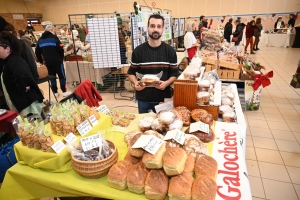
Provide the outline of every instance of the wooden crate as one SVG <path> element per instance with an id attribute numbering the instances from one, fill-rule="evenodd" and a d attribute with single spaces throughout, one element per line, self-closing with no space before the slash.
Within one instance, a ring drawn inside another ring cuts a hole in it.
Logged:
<path id="1" fill-rule="evenodd" d="M 231 69 L 235 70 L 239 69 L 239 63 L 225 62 L 227 61 L 220 60 L 219 62 L 219 66 L 222 67 L 229 69 Z"/>
<path id="2" fill-rule="evenodd" d="M 227 69 L 217 69 L 218 75 L 220 79 L 230 79 L 239 80 L 240 73 L 240 69 L 235 70 Z"/>
<path id="3" fill-rule="evenodd" d="M 217 106 L 200 106 L 196 104 L 197 95 L 198 89 L 198 85 L 197 81 L 189 80 L 175 80 L 174 83 L 174 95 L 173 99 L 174 103 L 174 107 L 180 106 L 184 106 L 191 110 L 196 109 L 203 109 L 207 111 L 213 115 L 214 120 L 218 120 L 218 111 L 219 107 Z"/>

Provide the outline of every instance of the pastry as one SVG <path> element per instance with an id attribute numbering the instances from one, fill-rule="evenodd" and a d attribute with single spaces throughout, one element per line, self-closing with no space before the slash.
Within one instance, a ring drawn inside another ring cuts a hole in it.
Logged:
<path id="1" fill-rule="evenodd" d="M 151 129 L 155 131 L 162 132 L 163 132 L 163 126 L 160 122 L 158 118 L 156 118 L 152 121 L 151 125 Z"/>
<path id="2" fill-rule="evenodd" d="M 236 122 L 236 116 L 235 112 L 224 112 L 222 116 L 223 120 L 223 122 Z"/>
<path id="3" fill-rule="evenodd" d="M 219 112 L 218 110 L 219 114 L 223 115 L 224 112 L 233 112 L 234 110 L 234 108 L 228 105 L 221 105 L 223 106 L 219 106 Z"/>
<path id="4" fill-rule="evenodd" d="M 193 132 L 190 134 L 192 134 L 199 138 L 202 142 L 207 143 L 214 141 L 215 137 L 214 131 L 210 128 L 209 131 L 209 133 L 207 133 L 200 131 Z"/>
<path id="5" fill-rule="evenodd" d="M 179 119 L 176 119 L 170 124 L 168 129 L 167 130 L 167 131 L 176 129 L 181 130 L 183 126 L 183 124 L 182 120 L 178 118 Z"/>
<path id="6" fill-rule="evenodd" d="M 196 160 L 194 169 L 196 176 L 196 177 L 203 176 L 207 176 L 215 180 L 216 178 L 218 169 L 218 165 L 215 159 L 207 155 L 200 155 Z"/>
<path id="7" fill-rule="evenodd" d="M 130 120 L 125 118 L 121 118 L 120 120 L 119 118 L 118 124 L 123 127 L 127 127 L 130 123 Z"/>
<path id="8" fill-rule="evenodd" d="M 129 120 L 134 120 L 135 118 L 135 114 L 128 113 L 124 115 L 125 118 Z"/>
<path id="9" fill-rule="evenodd" d="M 202 92 L 198 92 L 197 95 L 197 103 L 200 105 L 209 105 L 210 95 L 210 93 L 209 92 L 205 92 L 201 91 Z"/>
<path id="10" fill-rule="evenodd" d="M 148 174 L 145 183 L 145 195 L 147 199 L 157 200 L 161 200 L 165 199 L 165 197 L 168 191 L 168 178 L 164 171 L 161 169 L 157 169 L 155 170 L 151 170 Z"/>
<path id="11" fill-rule="evenodd" d="M 120 190 L 124 190 L 127 186 L 127 175 L 129 171 L 132 167 L 133 166 L 131 162 L 123 160 L 116 163 L 111 167 L 108 173 L 108 180 L 110 187 Z"/>
<path id="12" fill-rule="evenodd" d="M 124 160 L 131 162 L 133 165 L 139 163 L 141 160 L 141 158 L 139 158 L 132 156 L 131 155 L 128 151 L 124 158 Z"/>
<path id="13" fill-rule="evenodd" d="M 194 181 L 192 187 L 192 196 L 191 200 L 214 200 L 216 195 L 217 189 L 217 185 L 215 181 L 211 178 L 206 176 L 198 176 Z"/>
<path id="14" fill-rule="evenodd" d="M 119 125 L 119 119 L 120 121 L 119 117 L 113 116 L 111 117 L 112 123 L 112 124 L 117 125 Z"/>
<path id="15" fill-rule="evenodd" d="M 143 132 L 147 130 L 150 130 L 151 128 L 152 120 L 153 122 L 154 118 L 150 116 L 146 116 L 144 117 L 139 121 L 138 125 L 141 131 Z"/>
<path id="16" fill-rule="evenodd" d="M 191 117 L 196 121 L 200 121 L 209 125 L 210 126 L 212 126 L 213 122 L 213 118 L 212 115 L 205 110 L 201 109 L 193 109 L 191 113 Z"/>
<path id="17" fill-rule="evenodd" d="M 169 125 L 173 122 L 176 117 L 176 113 L 173 111 L 161 111 L 157 114 L 157 118 L 158 118 L 160 123 L 163 125 Z"/>
<path id="18" fill-rule="evenodd" d="M 187 155 L 185 151 L 181 148 L 176 147 L 174 148 L 168 148 L 163 156 L 163 166 L 164 170 L 168 176 L 172 176 L 181 174 L 183 172 L 187 158 Z"/>
<path id="19" fill-rule="evenodd" d="M 142 157 L 145 151 L 143 150 L 145 149 L 139 148 L 132 148 L 132 147 L 139 138 L 144 134 L 141 133 L 139 133 L 137 134 L 130 139 L 129 146 L 128 144 L 130 154 L 133 156 L 140 158 Z"/>
<path id="20" fill-rule="evenodd" d="M 143 156 L 142 161 L 148 169 L 158 169 L 162 168 L 163 164 L 163 160 L 162 159 L 165 152 L 166 151 L 165 142 L 163 142 L 163 143 L 154 155 L 150 153 L 146 152 L 145 152 Z"/>
<path id="21" fill-rule="evenodd" d="M 183 122 L 183 125 L 188 126 L 190 125 L 190 110 L 183 106 L 178 106 L 180 107 L 176 107 L 175 110 L 177 111 L 180 118 Z"/>
<path id="22" fill-rule="evenodd" d="M 183 148 L 186 152 L 188 154 L 192 155 L 195 159 L 201 154 L 209 155 L 208 154 L 208 149 L 206 145 L 198 138 L 195 136 L 191 134 L 186 134 L 186 139 Z"/>
<path id="23" fill-rule="evenodd" d="M 201 80 L 200 82 L 199 80 L 198 87 L 198 91 L 208 91 L 210 87 L 210 81 L 208 80 Z"/>
<path id="24" fill-rule="evenodd" d="M 127 182 L 128 190 L 135 193 L 140 194 L 144 193 L 145 189 L 145 182 L 149 171 L 148 170 L 142 162 L 139 163 L 134 165 L 130 170 L 127 175 Z"/>
<path id="25" fill-rule="evenodd" d="M 224 97 L 221 99 L 222 105 L 226 105 L 233 106 L 233 101 L 231 101 L 228 97 Z"/>
<path id="26" fill-rule="evenodd" d="M 145 75 L 144 75 L 140 81 L 140 83 L 142 86 L 149 87 L 155 87 L 159 85 L 160 83 L 159 79 L 157 75 L 147 74 Z"/>
<path id="27" fill-rule="evenodd" d="M 168 192 L 169 200 L 190 200 L 191 198 L 191 192 L 194 178 L 193 180 L 193 178 L 191 174 L 187 173 L 183 173 L 179 175 L 172 177 L 170 181 L 169 188 Z"/>

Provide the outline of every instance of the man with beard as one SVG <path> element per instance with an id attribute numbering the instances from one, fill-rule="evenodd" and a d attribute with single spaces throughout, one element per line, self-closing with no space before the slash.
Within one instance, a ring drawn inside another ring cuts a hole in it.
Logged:
<path id="1" fill-rule="evenodd" d="M 177 63 L 177 56 L 175 50 L 170 46 L 161 41 L 161 37 L 164 30 L 164 18 L 158 14 L 154 14 L 149 17 L 148 22 L 148 30 L 149 40 L 135 48 L 132 53 L 132 58 L 131 65 L 128 71 L 129 79 L 134 85 L 136 92 L 136 98 L 138 101 L 138 105 L 139 113 L 148 113 L 150 109 L 155 112 L 155 106 L 164 101 L 165 98 L 171 98 L 171 92 L 170 85 L 172 84 L 179 74 Z M 136 72 L 144 75 L 147 74 L 151 74 L 155 75 L 161 72 L 163 73 L 158 86 L 154 87 L 145 87 L 141 85 L 136 76 Z"/>

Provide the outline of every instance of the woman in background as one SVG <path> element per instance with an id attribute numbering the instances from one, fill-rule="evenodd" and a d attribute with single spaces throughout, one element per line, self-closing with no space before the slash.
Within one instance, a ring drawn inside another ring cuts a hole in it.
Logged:
<path id="1" fill-rule="evenodd" d="M 282 17 L 278 17 L 278 18 L 275 24 L 274 25 L 274 31 L 277 32 L 279 28 L 280 29 L 284 27 L 284 22 L 282 21 Z"/>
<path id="2" fill-rule="evenodd" d="M 17 111 L 23 116 L 26 116 L 31 113 L 33 118 L 41 118 L 43 96 L 33 77 L 25 60 L 20 56 L 21 52 L 21 46 L 19 41 L 17 37 L 11 33 L 6 31 L 0 32 L 0 58 L 4 60 L 3 65 L 3 71 L 1 75 L 1 80 L 3 92 L 7 103 L 10 110 Z"/>
<path id="3" fill-rule="evenodd" d="M 189 61 L 189 63 L 192 59 L 196 54 L 200 45 L 196 39 L 192 31 L 193 31 L 195 24 L 195 22 L 193 21 L 189 21 L 187 24 L 186 29 L 187 31 L 184 37 L 184 45 L 186 50 L 185 51 L 185 55 L 188 59 Z"/>
<path id="4" fill-rule="evenodd" d="M 254 46 L 253 50 L 255 51 L 259 50 L 258 45 L 258 44 L 260 40 L 261 34 L 261 30 L 262 32 L 263 27 L 261 23 L 261 18 L 257 18 L 256 21 L 256 28 L 254 30 L 254 38 L 255 36 Z"/>
<path id="5" fill-rule="evenodd" d="M 253 43 L 254 29 L 256 28 L 255 23 L 255 21 L 253 20 L 249 22 L 246 27 L 246 41 L 245 52 L 247 52 L 248 45 L 250 44 L 250 53 L 252 54 L 256 54 L 253 51 Z"/>
<path id="6" fill-rule="evenodd" d="M 200 35 L 199 38 L 201 46 L 200 49 L 201 50 L 205 45 L 203 34 L 203 31 L 206 27 L 207 29 L 208 22 L 206 21 L 204 21 L 202 27 L 201 26 L 199 33 L 200 31 Z"/>

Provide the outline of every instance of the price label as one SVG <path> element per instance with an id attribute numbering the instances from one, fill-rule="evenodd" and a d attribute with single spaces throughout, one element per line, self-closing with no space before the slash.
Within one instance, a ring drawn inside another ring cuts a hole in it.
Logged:
<path id="1" fill-rule="evenodd" d="M 60 140 L 59 140 L 50 147 L 54 150 L 56 154 L 59 154 L 65 147 L 66 149 L 66 145 Z"/>
<path id="2" fill-rule="evenodd" d="M 209 133 L 209 125 L 204 123 L 200 121 L 198 122 L 192 123 L 190 126 L 190 131 L 189 131 L 190 133 L 194 132 L 199 131 L 206 133 Z"/>
<path id="3" fill-rule="evenodd" d="M 168 131 L 164 138 L 164 140 L 168 140 L 173 139 L 178 143 L 182 145 L 184 144 L 185 138 L 185 133 L 179 130 L 180 129 L 176 129 L 174 130 Z"/>
<path id="4" fill-rule="evenodd" d="M 154 155 L 158 150 L 163 143 L 163 140 L 160 139 L 153 135 L 142 135 L 136 142 L 132 147 L 133 148 L 142 148 L 146 151 Z"/>
<path id="5" fill-rule="evenodd" d="M 96 134 L 85 138 L 83 138 L 79 141 L 81 141 L 81 146 L 82 144 L 83 151 L 87 151 L 95 148 L 98 147 L 102 146 L 102 141 L 100 135 L 101 134 Z"/>
<path id="6" fill-rule="evenodd" d="M 102 105 L 100 106 L 96 109 L 97 111 L 102 113 L 107 114 L 110 112 L 106 105 Z"/>
<path id="7" fill-rule="evenodd" d="M 81 123 L 81 124 L 76 127 L 76 128 L 80 134 L 82 136 L 86 135 L 92 128 L 92 127 L 89 122 L 90 121 L 86 120 L 85 121 Z"/>
<path id="8" fill-rule="evenodd" d="M 89 120 L 92 125 L 92 126 L 96 126 L 98 123 L 98 121 L 94 115 L 93 115 L 89 117 Z"/>
<path id="9" fill-rule="evenodd" d="M 71 145 L 72 143 L 73 145 L 73 141 L 74 142 L 78 139 L 73 133 L 69 133 L 64 139 L 67 143 Z"/>

